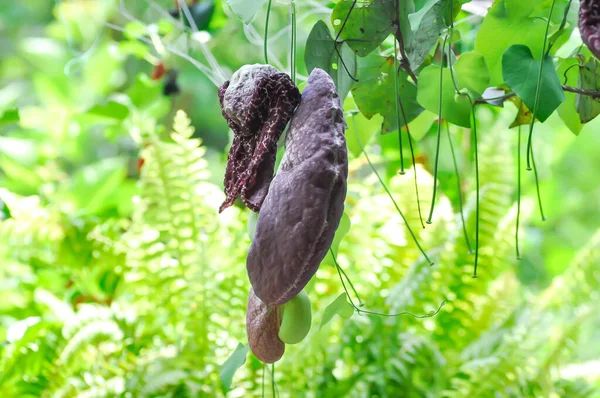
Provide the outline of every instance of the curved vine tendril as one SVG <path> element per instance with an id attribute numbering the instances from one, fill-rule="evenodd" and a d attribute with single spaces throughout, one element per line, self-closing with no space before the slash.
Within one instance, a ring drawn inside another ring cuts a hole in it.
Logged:
<path id="1" fill-rule="evenodd" d="M 337 271 L 344 290 L 346 294 L 351 305 L 359 315 L 364 314 L 380 316 L 385 317 L 396 317 L 400 316 L 407 315 L 420 319 L 425 318 L 430 318 L 435 316 L 441 311 L 442 307 L 446 304 L 446 300 L 443 300 L 436 310 L 422 315 L 418 315 L 408 311 L 403 311 L 398 313 L 394 313 L 390 314 L 367 310 L 360 308 L 354 304 L 354 302 L 347 288 L 342 275 L 343 270 L 339 264 L 335 255 L 331 249 L 330 250 Z M 356 290 L 355 290 L 347 276 L 344 272 L 348 281 L 351 285 L 356 295 Z M 357 294 L 357 299 L 361 302 L 361 306 L 363 305 L 361 301 Z"/>
<path id="2" fill-rule="evenodd" d="M 356 125 L 353 113 L 352 115 L 353 130 L 358 143 L 370 167 L 378 179 L 380 183 L 383 187 L 389 197 L 397 211 L 403 220 L 413 240 L 422 254 L 430 265 L 433 265 L 433 263 L 428 256 L 420 244 L 416 236 L 403 213 L 400 209 L 389 189 L 381 177 L 372 163 L 360 138 L 358 134 Z"/>
<path id="3" fill-rule="evenodd" d="M 264 38 L 264 54 L 265 64 L 269 64 L 268 55 L 268 33 L 270 17 L 271 10 L 272 0 L 268 0 L 267 10 L 265 23 Z"/>
<path id="4" fill-rule="evenodd" d="M 405 175 L 403 151 L 402 133 L 400 117 L 399 102 L 400 97 L 398 83 L 398 76 L 399 72 L 397 54 L 398 48 L 397 41 L 395 38 L 394 43 L 394 80 L 395 96 L 396 100 L 395 101 L 396 115 L 398 131 L 399 148 L 400 168 L 400 174 Z"/>

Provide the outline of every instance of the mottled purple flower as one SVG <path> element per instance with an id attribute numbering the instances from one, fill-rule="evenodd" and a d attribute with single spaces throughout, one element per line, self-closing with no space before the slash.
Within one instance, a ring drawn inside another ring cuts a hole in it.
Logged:
<path id="1" fill-rule="evenodd" d="M 581 35 L 583 41 L 593 54 L 600 59 L 600 0 L 580 0 L 579 19 L 579 28 Z"/>
<path id="2" fill-rule="evenodd" d="M 273 176 L 278 141 L 300 100 L 301 95 L 289 76 L 268 65 L 244 65 L 218 91 L 223 116 L 234 133 L 234 138 L 229 154 L 224 184 L 226 199 L 220 208 L 220 212 L 232 205 L 238 196 L 251 210 L 258 212 L 265 198 Z"/>

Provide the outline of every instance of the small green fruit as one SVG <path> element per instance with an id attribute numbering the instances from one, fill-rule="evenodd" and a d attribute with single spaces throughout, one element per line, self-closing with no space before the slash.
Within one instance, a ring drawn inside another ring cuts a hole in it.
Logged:
<path id="1" fill-rule="evenodd" d="M 280 307 L 283 314 L 281 326 L 278 335 L 281 341 L 287 344 L 296 344 L 302 341 L 309 333 L 311 326 L 312 317 L 310 299 L 303 289 L 302 291 L 291 300 Z"/>

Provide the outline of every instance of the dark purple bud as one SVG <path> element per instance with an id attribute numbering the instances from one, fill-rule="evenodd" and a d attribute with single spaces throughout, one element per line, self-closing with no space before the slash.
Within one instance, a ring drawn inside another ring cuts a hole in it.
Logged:
<path id="1" fill-rule="evenodd" d="M 278 141 L 300 100 L 300 93 L 289 76 L 268 65 L 244 65 L 218 90 L 223 115 L 234 133 L 234 138 L 229 154 L 224 184 L 226 199 L 220 208 L 220 212 L 232 205 L 238 196 L 252 211 L 259 211 L 267 193 L 273 176 Z"/>
<path id="2" fill-rule="evenodd" d="M 290 300 L 302 290 L 317 270 L 331 244 L 343 212 L 347 186 L 348 163 L 344 130 L 345 126 L 342 109 L 335 85 L 327 73 L 317 67 L 310 75 L 300 103 L 294 115 L 286 139 L 286 151 L 279 170 L 272 182 L 258 217 L 256 232 L 247 260 L 247 270 L 255 293 L 267 306 L 278 306 Z"/>
<path id="3" fill-rule="evenodd" d="M 579 28 L 581 35 L 583 41 L 596 58 L 600 59 L 600 0 L 580 0 L 579 19 Z"/>

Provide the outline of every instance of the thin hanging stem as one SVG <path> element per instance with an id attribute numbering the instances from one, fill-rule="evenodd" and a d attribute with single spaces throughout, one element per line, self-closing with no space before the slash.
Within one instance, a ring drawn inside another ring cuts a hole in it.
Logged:
<path id="1" fill-rule="evenodd" d="M 290 61 L 291 69 L 291 79 L 295 84 L 296 78 L 296 33 L 297 29 L 296 24 L 296 11 L 295 2 L 296 1 L 292 0 L 290 4 L 291 8 L 291 22 L 292 26 L 291 33 L 291 57 Z"/>
<path id="2" fill-rule="evenodd" d="M 338 272 L 341 272 L 346 279 L 359 302 L 359 306 L 363 306 L 364 305 L 362 299 L 361 299 L 359 294 L 353 284 L 349 277 L 346 273 L 341 267 L 337 267 L 338 268 Z M 337 261 L 334 253 L 331 247 L 329 249 L 335 264 L 337 265 Z"/>
<path id="3" fill-rule="evenodd" d="M 435 205 L 437 190 L 437 182 L 439 159 L 440 145 L 441 137 L 441 133 L 443 118 L 442 110 L 443 104 L 443 97 L 442 93 L 443 89 L 443 61 L 447 39 L 447 35 L 444 39 L 441 51 L 440 68 L 440 81 L 439 94 L 440 92 L 439 100 L 438 117 L 437 136 L 436 151 L 434 167 L 434 171 L 433 188 L 431 204 L 429 215 L 426 223 L 431 224 Z"/>
<path id="4" fill-rule="evenodd" d="M 519 261 L 521 258 L 519 244 L 519 231 L 520 223 L 521 201 L 521 126 L 518 126 L 517 156 L 517 210 L 516 223 L 515 236 L 516 256 Z"/>
<path id="5" fill-rule="evenodd" d="M 550 12 L 548 18 L 546 22 L 546 27 L 541 54 L 540 65 L 538 72 L 535 100 L 531 123 L 530 122 L 530 126 L 527 144 L 527 169 L 532 170 L 531 166 L 532 138 L 534 127 L 535 122 L 537 115 L 539 105 L 539 101 L 541 89 L 541 84 L 543 68 L 544 61 L 547 41 L 548 32 L 549 32 L 550 21 L 555 4 L 556 0 L 553 0 L 551 6 Z"/>
<path id="6" fill-rule="evenodd" d="M 534 173 L 536 187 L 537 193 L 539 212 L 540 210 L 541 221 L 546 221 L 546 218 L 544 214 L 542 202 L 541 193 L 538 175 L 538 171 L 536 166 L 535 161 L 533 150 L 533 148 L 531 148 L 531 156 Z"/>
<path id="7" fill-rule="evenodd" d="M 353 128 L 357 141 L 363 152 L 368 163 L 389 197 L 397 211 L 403 220 L 411 236 L 418 248 L 425 258 L 430 265 L 433 265 L 433 263 L 419 243 L 417 238 L 409 224 L 406 218 L 400 209 L 393 196 L 385 183 L 381 177 L 372 163 L 358 134 L 353 114 L 352 116 Z"/>
<path id="8" fill-rule="evenodd" d="M 265 23 L 264 40 L 264 47 L 263 45 L 264 54 L 265 64 L 269 64 L 268 57 L 268 33 L 270 17 L 272 0 L 268 0 L 267 10 Z"/>
<path id="9" fill-rule="evenodd" d="M 418 184 L 417 168 L 416 165 L 415 156 L 410 128 L 408 123 L 405 123 L 411 156 L 413 166 L 414 176 L 414 183 L 419 219 L 423 230 L 425 227 L 423 220 L 419 191 Z M 407 119 L 405 110 L 401 96 L 397 94 L 397 103 L 401 112 L 401 114 L 405 122 Z M 396 67 L 396 73 L 399 73 L 399 68 Z M 402 149 L 400 152 L 402 153 Z M 400 128 L 399 133 L 400 135 Z M 400 143 L 401 146 L 401 140 Z"/>
<path id="10" fill-rule="evenodd" d="M 472 127 L 474 143 L 475 166 L 476 182 L 476 233 L 475 250 L 474 269 L 473 278 L 477 278 L 477 272 L 479 253 L 479 245 L 480 213 L 480 189 L 479 172 L 478 149 L 477 127 L 477 123 L 475 113 L 475 108 L 476 107 L 472 106 Z"/>
<path id="11" fill-rule="evenodd" d="M 448 139 L 453 161 L 454 169 L 456 177 L 457 183 L 457 188 L 459 204 L 460 217 L 461 217 L 463 233 L 468 249 L 471 254 L 472 250 L 468 236 L 464 215 L 462 195 L 460 175 L 458 167 L 455 153 L 450 130 L 450 124 L 446 121 L 447 133 Z"/>
<path id="12" fill-rule="evenodd" d="M 275 376 L 275 363 L 272 363 L 271 371 L 272 385 L 272 396 L 275 397 L 276 397 Z"/>
<path id="13" fill-rule="evenodd" d="M 474 102 L 469 94 L 463 93 L 460 92 L 454 73 L 453 66 L 451 60 L 451 49 L 449 45 L 447 56 L 447 60 L 450 72 L 451 79 L 455 88 L 456 94 L 466 96 L 471 106 L 472 128 L 474 143 L 475 166 L 476 182 L 476 218 L 475 222 L 476 228 L 475 249 L 474 268 L 473 278 L 477 278 L 477 271 L 479 255 L 480 204 L 480 188 L 479 171 L 478 150 L 477 127 L 477 123 L 475 109 L 476 102 Z M 453 14 L 450 13 L 451 22 L 449 36 L 452 37 L 454 25 Z M 450 1 L 450 9 L 453 9 L 453 0 Z"/>
<path id="14" fill-rule="evenodd" d="M 402 132 L 402 126 L 400 117 L 399 102 L 400 95 L 399 92 L 399 87 L 398 76 L 399 72 L 397 56 L 397 40 L 394 40 L 394 75 L 395 101 L 396 115 L 398 131 L 399 148 L 400 168 L 400 174 L 403 175 L 405 174 L 403 153 Z"/>
<path id="15" fill-rule="evenodd" d="M 343 278 L 342 275 L 343 270 L 337 261 L 335 255 L 331 252 L 341 282 L 344 290 L 349 300 L 351 306 L 355 309 L 358 314 L 366 314 L 379 316 L 386 317 L 394 317 L 406 315 L 421 319 L 422 318 L 429 318 L 433 317 L 438 314 L 447 301 L 443 300 L 441 304 L 440 304 L 436 311 L 431 311 L 427 314 L 422 315 L 418 315 L 408 311 L 405 311 L 391 314 L 378 312 L 367 310 L 360 308 L 355 305 L 351 295 L 350 295 Z"/>

